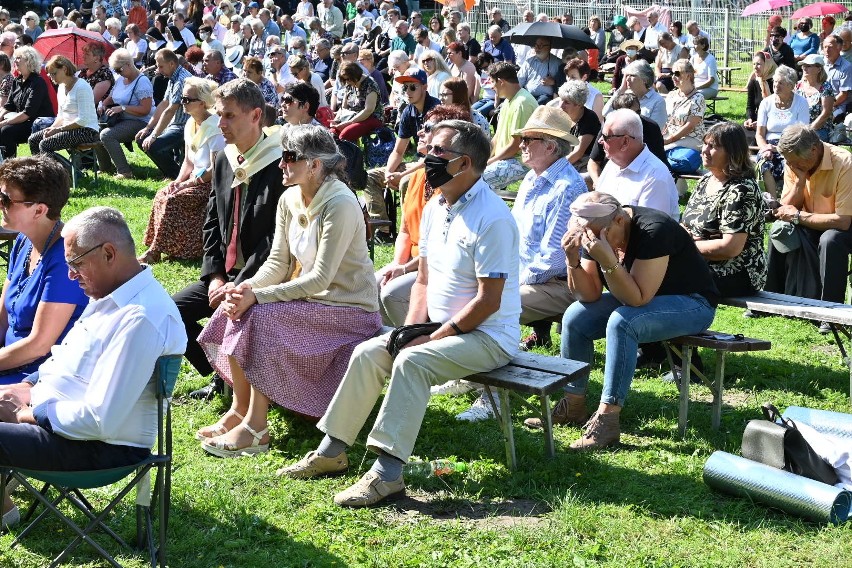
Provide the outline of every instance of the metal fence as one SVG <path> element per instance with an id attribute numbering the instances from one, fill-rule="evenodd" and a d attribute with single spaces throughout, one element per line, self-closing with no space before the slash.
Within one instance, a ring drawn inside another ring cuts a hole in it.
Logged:
<path id="1" fill-rule="evenodd" d="M 658 4 L 670 10 L 672 21 L 681 21 L 684 25 L 691 20 L 697 21 L 701 29 L 708 32 L 711 37 L 711 51 L 715 54 L 719 67 L 740 67 L 731 72 L 732 86 L 744 87 L 751 72 L 751 60 L 754 52 L 764 47 L 769 16 L 775 12 L 783 17 L 788 33 L 793 33 L 794 27 L 790 22 L 790 17 L 795 9 L 810 2 L 795 2 L 793 6 L 749 17 L 741 17 L 742 10 L 750 1 L 693 1 L 691 2 L 659 2 Z M 581 2 L 574 0 L 481 0 L 466 17 L 478 37 L 485 37 L 489 19 L 488 11 L 496 6 L 501 9 L 504 19 L 513 25 L 521 21 L 523 12 L 529 10 L 536 14 L 543 13 L 555 18 L 569 12 L 573 17 L 575 25 L 585 27 L 590 17 L 596 14 L 606 26 L 615 15 L 624 14 L 624 5 L 638 10 L 647 7 L 651 2 L 611 2 L 596 0 Z M 814 23 L 815 31 L 819 31 L 818 18 Z"/>

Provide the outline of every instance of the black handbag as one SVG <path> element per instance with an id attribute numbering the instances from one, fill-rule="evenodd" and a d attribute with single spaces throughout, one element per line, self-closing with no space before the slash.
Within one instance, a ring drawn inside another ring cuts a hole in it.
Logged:
<path id="1" fill-rule="evenodd" d="M 123 112 L 111 115 L 110 115 L 105 112 L 99 119 L 99 123 L 102 128 L 109 127 L 113 127 L 119 123 L 122 118 Z M 135 80 L 129 99 L 128 97 L 128 103 L 131 102 L 141 75 Z M 119 105 L 111 105 L 114 106 L 121 106 Z"/>
<path id="2" fill-rule="evenodd" d="M 742 456 L 746 458 L 833 486 L 839 481 L 834 468 L 817 454 L 804 438 L 794 421 L 782 417 L 775 406 L 766 402 L 761 408 L 766 420 L 753 420 L 748 423 L 743 438 Z"/>
<path id="3" fill-rule="evenodd" d="M 442 326 L 441 322 L 429 322 L 425 323 L 399 326 L 392 331 L 387 342 L 387 350 L 394 359 L 403 347 L 416 338 L 421 336 L 430 334 Z"/>

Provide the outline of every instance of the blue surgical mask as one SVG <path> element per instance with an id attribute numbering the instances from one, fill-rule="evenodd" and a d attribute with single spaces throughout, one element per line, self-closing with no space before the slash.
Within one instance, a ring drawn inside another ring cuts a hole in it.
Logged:
<path id="1" fill-rule="evenodd" d="M 635 49 L 627 49 L 626 51 L 626 55 L 629 57 L 634 57 L 637 55 L 638 51 Z"/>

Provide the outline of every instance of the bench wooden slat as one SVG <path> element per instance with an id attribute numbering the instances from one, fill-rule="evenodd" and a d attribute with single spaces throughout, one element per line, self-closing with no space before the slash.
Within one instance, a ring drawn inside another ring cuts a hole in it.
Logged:
<path id="1" fill-rule="evenodd" d="M 511 360 L 509 364 L 518 367 L 547 371 L 553 373 L 567 375 L 571 376 L 588 366 L 586 363 L 563 358 L 527 352 L 521 352 Z"/>
<path id="2" fill-rule="evenodd" d="M 492 386 L 509 389 L 539 396 L 552 393 L 571 381 L 571 377 L 566 375 L 531 369 L 516 367 L 511 364 L 484 374 L 474 375 L 466 379 L 474 382 L 478 382 Z"/>
<path id="3" fill-rule="evenodd" d="M 852 325 L 852 305 L 829 302 L 770 292 L 759 292 L 753 296 L 722 298 L 720 303 L 737 307 L 750 309 L 756 311 L 814 321 L 824 321 L 844 325 Z"/>
<path id="4" fill-rule="evenodd" d="M 767 350 L 771 349 L 771 341 L 745 337 L 738 340 L 721 340 L 703 335 L 691 335 L 674 338 L 667 341 L 680 345 L 690 345 L 696 347 L 700 347 L 729 352 L 743 352 Z"/>

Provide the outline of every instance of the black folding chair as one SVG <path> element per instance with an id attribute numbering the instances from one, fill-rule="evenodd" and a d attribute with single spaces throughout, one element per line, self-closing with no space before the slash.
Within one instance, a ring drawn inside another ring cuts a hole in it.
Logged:
<path id="1" fill-rule="evenodd" d="M 52 512 L 72 530 L 76 537 L 53 561 L 50 566 L 59 566 L 83 541 L 90 545 L 114 567 L 122 566 L 91 536 L 97 531 L 103 531 L 124 548 L 132 548 L 105 523 L 109 515 L 133 488 L 137 489 L 136 512 L 136 549 L 147 549 L 152 567 L 166 567 L 166 536 L 170 503 L 172 446 L 170 398 L 181 366 L 182 355 L 170 355 L 158 358 L 151 380 L 157 392 L 158 408 L 157 418 L 158 424 L 157 451 L 137 464 L 104 470 L 78 471 L 39 471 L 6 467 L 0 476 L 0 496 L 4 493 L 8 482 L 13 479 L 34 495 L 34 501 L 23 517 L 24 523 L 30 520 L 40 504 L 44 506 L 43 511 L 10 543 L 10 548 L 15 546 Z M 97 511 L 91 502 L 82 491 L 114 484 L 129 478 L 127 482 L 102 510 Z M 58 507 L 64 500 L 85 516 L 85 527 L 79 526 Z M 156 475 L 152 493 L 150 476 L 153 469 Z M 158 533 L 154 532 L 154 518 L 158 521 Z M 43 484 L 38 490 L 30 480 Z M 152 513 L 152 500 L 156 514 Z"/>

